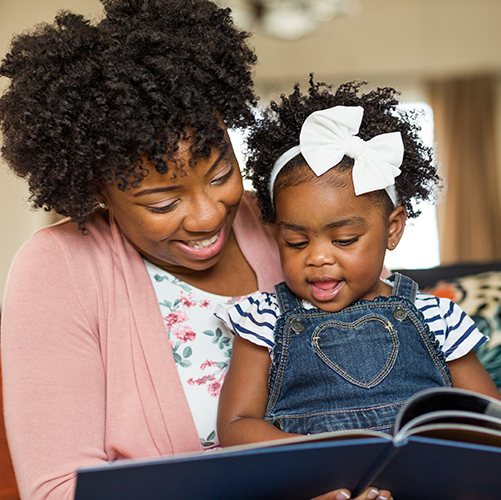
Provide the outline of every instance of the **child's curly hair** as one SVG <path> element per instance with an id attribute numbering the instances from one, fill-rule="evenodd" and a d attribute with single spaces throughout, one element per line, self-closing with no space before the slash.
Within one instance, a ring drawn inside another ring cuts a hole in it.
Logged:
<path id="1" fill-rule="evenodd" d="M 234 26 L 229 9 L 221 9 L 209 0 L 103 0 L 105 17 L 97 25 L 71 12 L 59 12 L 53 24 L 40 24 L 34 31 L 14 37 L 9 53 L 0 64 L 0 75 L 11 79 L 10 86 L 0 99 L 0 119 L 3 135 L 2 155 L 16 174 L 28 179 L 33 207 L 51 209 L 78 222 L 80 226 L 91 217 L 96 204 L 96 195 L 111 183 L 118 182 L 121 189 L 138 185 L 145 174 L 139 157 L 147 154 L 161 174 L 167 171 L 164 155 L 171 159 L 187 129 L 195 134 L 191 151 L 194 157 L 209 156 L 211 147 L 227 148 L 221 120 L 229 127 L 247 126 L 254 121 L 250 106 L 256 104 L 251 69 L 257 58 L 245 42 L 249 35 Z"/>
<path id="2" fill-rule="evenodd" d="M 349 82 L 340 86 L 334 90 L 332 86 L 325 83 L 315 83 L 311 74 L 308 95 L 302 94 L 297 83 L 294 88 L 294 92 L 289 96 L 282 95 L 280 103 L 272 101 L 262 117 L 251 128 L 247 142 L 248 160 L 246 166 L 246 176 L 252 180 L 264 223 L 276 223 L 276 215 L 269 191 L 269 179 L 274 163 L 285 152 L 298 144 L 301 127 L 307 117 L 315 111 L 338 106 L 363 106 L 364 113 L 358 136 L 366 141 L 379 134 L 400 131 L 403 139 L 404 149 L 402 172 L 394 181 L 399 203 L 404 206 L 410 218 L 417 217 L 420 213 L 411 205 L 413 200 L 428 200 L 434 197 L 441 180 L 437 173 L 437 166 L 433 159 L 433 150 L 425 146 L 419 136 L 420 128 L 419 123 L 420 113 L 416 111 L 405 111 L 398 108 L 398 93 L 394 88 L 385 87 L 359 95 L 360 88 L 367 82 Z M 304 158 L 300 155 L 288 163 L 282 172 L 295 171 L 293 176 L 287 174 L 285 183 L 297 182 L 297 169 L 304 167 Z M 353 160 L 345 156 L 337 168 L 344 170 L 353 167 Z M 384 195 L 383 202 L 392 205 L 388 197 Z M 285 185 L 281 182 L 277 182 L 277 189 Z"/>

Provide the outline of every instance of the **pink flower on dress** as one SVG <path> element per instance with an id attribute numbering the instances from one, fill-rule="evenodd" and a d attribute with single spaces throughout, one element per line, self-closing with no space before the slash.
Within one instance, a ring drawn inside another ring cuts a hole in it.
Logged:
<path id="1" fill-rule="evenodd" d="M 196 301 L 195 303 L 192 299 L 191 301 L 191 297 L 192 296 L 188 297 L 181 295 L 180 300 L 179 298 L 180 303 L 184 305 L 185 307 L 189 308 L 196 305 Z"/>
<path id="2" fill-rule="evenodd" d="M 204 384 L 209 380 L 211 376 L 209 375 L 208 375 L 198 379 L 193 380 L 195 379 L 191 378 L 186 381 L 190 385 L 197 385 L 199 386 Z"/>
<path id="3" fill-rule="evenodd" d="M 218 380 L 212 379 L 207 385 L 208 394 L 214 397 L 218 397 L 220 394 L 222 385 Z"/>
<path id="4" fill-rule="evenodd" d="M 167 330 L 171 330 L 175 324 L 187 321 L 189 318 L 186 313 L 185 313 L 181 311 L 173 311 L 163 318 L 165 322 Z"/>
<path id="5" fill-rule="evenodd" d="M 189 341 L 193 341 L 196 337 L 196 333 L 187 325 L 181 325 L 177 324 L 172 327 L 171 332 L 176 337 L 183 343 Z"/>
<path id="6" fill-rule="evenodd" d="M 216 365 L 216 362 L 208 360 L 207 360 L 200 365 L 200 369 L 203 370 L 208 367 L 211 367 Z"/>

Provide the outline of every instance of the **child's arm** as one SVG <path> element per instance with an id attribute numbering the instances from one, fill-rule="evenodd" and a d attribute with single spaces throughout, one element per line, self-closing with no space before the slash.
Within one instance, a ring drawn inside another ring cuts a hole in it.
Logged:
<path id="1" fill-rule="evenodd" d="M 471 351 L 462 357 L 447 363 L 450 369 L 453 387 L 461 388 L 473 391 L 487 395 L 497 399 L 501 399 L 501 395 L 498 389 L 484 367 L 477 358 L 475 351 Z"/>
<path id="2" fill-rule="evenodd" d="M 219 402 L 217 426 L 219 439 L 222 446 L 228 446 L 284 438 L 293 435 L 284 432 L 263 419 L 268 399 L 268 378 L 270 366 L 270 356 L 267 348 L 253 344 L 235 334 L 230 365 L 221 393 Z"/>

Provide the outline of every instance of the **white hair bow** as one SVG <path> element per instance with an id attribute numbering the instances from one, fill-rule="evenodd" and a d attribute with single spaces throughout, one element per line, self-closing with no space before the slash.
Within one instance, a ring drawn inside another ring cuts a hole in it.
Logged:
<path id="1" fill-rule="evenodd" d="M 275 163 L 270 178 L 270 192 L 273 200 L 273 187 L 277 176 L 281 169 L 294 157 L 301 153 L 310 167 L 316 175 L 320 176 L 339 163 L 345 155 L 354 159 L 352 177 L 356 196 L 376 190 L 385 189 L 395 206 L 397 203 L 394 180 L 401 172 L 400 167 L 402 163 L 404 150 L 403 143 L 400 132 L 384 133 L 365 141 L 357 136 L 364 112 L 363 108 L 359 106 L 353 107 L 337 106 L 332 108 L 314 112 L 304 121 L 300 135 L 300 145 L 292 148 L 283 154 Z"/>

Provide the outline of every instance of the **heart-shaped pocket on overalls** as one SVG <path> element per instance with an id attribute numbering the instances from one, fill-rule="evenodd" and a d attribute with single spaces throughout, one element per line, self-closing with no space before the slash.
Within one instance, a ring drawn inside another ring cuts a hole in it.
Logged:
<path id="1" fill-rule="evenodd" d="M 333 370 L 349 382 L 363 388 L 371 388 L 379 384 L 390 372 L 395 362 L 399 346 L 398 338 L 392 323 L 384 317 L 371 312 L 351 322 L 327 321 L 321 324 L 316 328 L 312 337 L 312 346 L 321 359 Z"/>

